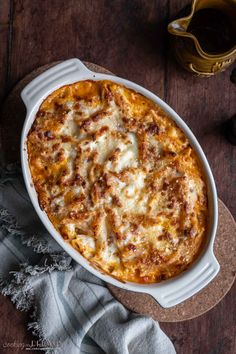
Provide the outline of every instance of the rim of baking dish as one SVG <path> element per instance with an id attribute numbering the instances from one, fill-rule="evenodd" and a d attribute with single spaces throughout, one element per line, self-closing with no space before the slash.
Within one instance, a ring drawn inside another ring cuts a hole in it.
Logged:
<path id="1" fill-rule="evenodd" d="M 85 268 L 98 277 L 107 282 L 121 288 L 138 292 L 144 292 L 153 296 L 159 303 L 163 307 L 171 307 L 185 300 L 193 295 L 207 285 L 217 274 L 220 267 L 214 255 L 213 248 L 216 232 L 218 220 L 218 205 L 216 188 L 213 176 L 207 159 L 199 143 L 189 127 L 171 107 L 156 95 L 143 87 L 131 81 L 112 75 L 92 72 L 78 59 L 71 59 L 58 64 L 37 77 L 22 90 L 21 96 L 27 108 L 27 114 L 22 131 L 21 140 L 21 157 L 22 169 L 26 187 L 33 205 L 39 217 L 49 232 L 65 251 L 75 260 Z M 52 92 L 65 85 L 84 80 L 109 80 L 121 84 L 142 94 L 149 99 L 157 103 L 180 128 L 188 138 L 200 161 L 205 175 L 207 183 L 209 207 L 209 222 L 207 234 L 207 240 L 200 254 L 187 270 L 184 271 L 177 276 L 163 281 L 159 283 L 143 284 L 131 282 L 123 282 L 97 269 L 85 258 L 69 244 L 65 242 L 61 235 L 57 232 L 47 215 L 39 206 L 38 199 L 31 176 L 28 160 L 27 147 L 26 145 L 28 133 L 35 119 L 35 116 L 43 100 Z"/>

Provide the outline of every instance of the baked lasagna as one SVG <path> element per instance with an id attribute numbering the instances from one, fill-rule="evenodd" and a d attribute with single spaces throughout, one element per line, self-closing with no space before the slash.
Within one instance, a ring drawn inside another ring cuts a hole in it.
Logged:
<path id="1" fill-rule="evenodd" d="M 208 214 L 206 181 L 197 156 L 185 135 L 158 105 L 142 95 L 126 87 L 111 81 L 97 81 L 87 80 L 64 86 L 49 95 L 41 105 L 27 138 L 28 159 L 34 185 L 38 196 L 40 207 L 45 211 L 53 225 L 66 242 L 70 244 L 97 269 L 120 280 L 141 283 L 154 283 L 176 276 L 186 269 L 195 259 L 199 253 L 206 234 Z"/>

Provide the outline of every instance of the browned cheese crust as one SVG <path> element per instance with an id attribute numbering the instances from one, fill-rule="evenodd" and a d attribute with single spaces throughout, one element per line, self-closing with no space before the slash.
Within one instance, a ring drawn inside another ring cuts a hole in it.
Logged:
<path id="1" fill-rule="evenodd" d="M 52 223 L 65 241 L 69 243 L 95 267 L 112 276 L 124 281 L 147 283 L 157 282 L 177 275 L 187 268 L 197 256 L 205 238 L 207 225 L 207 198 L 206 183 L 199 161 L 186 136 L 158 105 L 135 91 L 110 81 L 82 81 L 74 84 L 65 86 L 52 93 L 41 105 L 28 136 L 27 144 L 30 169 L 41 207 L 47 214 Z"/>

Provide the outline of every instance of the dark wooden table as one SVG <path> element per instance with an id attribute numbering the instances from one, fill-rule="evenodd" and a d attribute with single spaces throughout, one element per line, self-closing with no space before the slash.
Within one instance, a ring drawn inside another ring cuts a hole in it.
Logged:
<path id="1" fill-rule="evenodd" d="M 217 185 L 219 195 L 235 216 L 236 212 L 236 149 L 225 140 L 222 130 L 222 122 L 236 112 L 236 88 L 230 81 L 231 67 L 225 72 L 209 79 L 195 77 L 181 69 L 172 58 L 166 27 L 167 23 L 190 1 L 186 0 L 71 0 L 0 0 L 0 97 L 1 103 L 18 80 L 37 67 L 50 62 L 75 57 L 98 64 L 105 67 L 118 75 L 134 81 L 151 90 L 170 104 L 190 126 L 200 142 L 210 162 Z M 196 319 L 179 323 L 161 323 L 161 326 L 172 339 L 178 354 L 236 354 L 235 330 L 235 304 L 236 286 L 234 286 L 224 299 L 213 309 L 206 314 Z M 28 315 L 17 311 L 9 300 L 1 296 L 0 309 L 0 353 L 31 353 L 20 348 L 22 343 L 30 343 L 33 338 L 26 330 Z M 3 349 L 5 343 L 16 343 L 13 348 Z M 21 131 L 15 131 L 17 137 Z"/>

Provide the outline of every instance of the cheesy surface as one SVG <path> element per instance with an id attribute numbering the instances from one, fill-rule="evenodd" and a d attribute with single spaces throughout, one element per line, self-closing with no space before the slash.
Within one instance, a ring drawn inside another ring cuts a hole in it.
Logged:
<path id="1" fill-rule="evenodd" d="M 57 231 L 96 268 L 120 280 L 144 283 L 153 283 L 175 276 L 187 268 L 197 256 L 205 238 L 207 223 L 207 198 L 206 185 L 199 161 L 186 136 L 158 105 L 132 90 L 110 81 L 83 81 L 65 86 L 52 93 L 41 105 L 28 136 L 27 144 L 30 169 L 41 207 L 47 214 Z"/>

